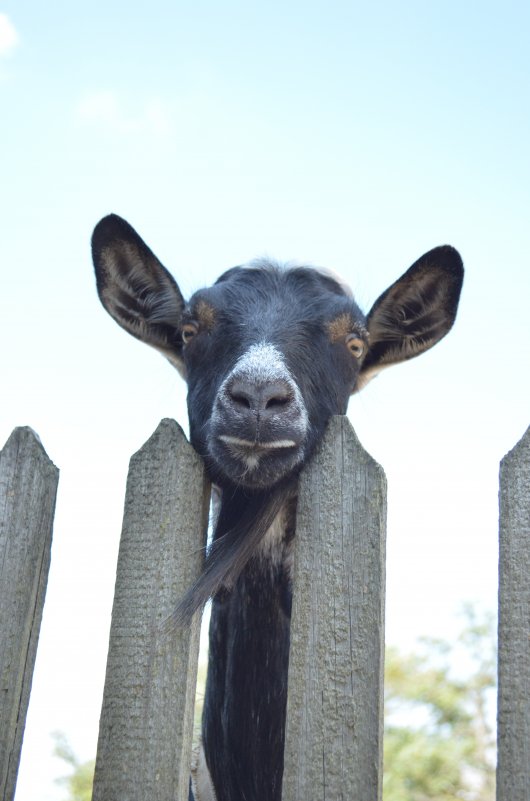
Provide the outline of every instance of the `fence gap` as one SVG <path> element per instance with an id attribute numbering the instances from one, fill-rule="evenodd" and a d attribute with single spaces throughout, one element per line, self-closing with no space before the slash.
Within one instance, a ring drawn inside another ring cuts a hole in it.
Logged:
<path id="1" fill-rule="evenodd" d="M 301 476 L 298 499 L 287 713 L 285 758 L 282 801 L 321 801 L 328 798 L 337 801 L 379 801 L 382 791 L 382 767 L 386 481 L 383 470 L 362 447 L 346 417 L 333 417 L 316 455 Z"/>
<path id="2" fill-rule="evenodd" d="M 23 736 L 34 668 L 50 562 L 53 521 L 59 472 L 48 457 L 35 433 L 29 427 L 21 427 L 14 430 L 0 454 L 0 744 L 0 798 L 4 801 L 11 801 L 14 797 Z"/>
<path id="3" fill-rule="evenodd" d="M 502 460 L 500 471 L 500 530 L 499 581 L 498 716 L 497 744 L 498 748 L 497 781 L 497 801 L 528 801 L 530 797 L 530 426 L 520 441 Z"/>
<path id="4" fill-rule="evenodd" d="M 193 715 L 199 641 L 200 615 L 196 615 L 191 627 L 167 629 L 164 624 L 179 599 L 200 573 L 203 557 L 201 550 L 206 540 L 209 499 L 209 486 L 202 463 L 178 425 L 173 420 L 163 420 L 143 448 L 132 457 L 127 484 L 124 518 L 120 547 L 92 801 L 188 801 Z"/>

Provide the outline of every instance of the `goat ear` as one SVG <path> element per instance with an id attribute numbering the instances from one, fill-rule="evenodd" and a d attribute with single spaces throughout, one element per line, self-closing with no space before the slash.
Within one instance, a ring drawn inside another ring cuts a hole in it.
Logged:
<path id="1" fill-rule="evenodd" d="M 361 388 L 373 377 L 385 367 L 410 359 L 429 349 L 446 335 L 454 323 L 463 279 L 463 265 L 459 253 L 451 246 L 441 246 L 425 254 L 399 279 L 377 299 L 368 316 L 369 347 L 360 372 L 357 389 Z"/>
<path id="2" fill-rule="evenodd" d="M 175 281 L 132 227 L 119 216 L 112 214 L 100 220 L 93 233 L 92 240 L 92 254 L 96 275 L 98 293 L 103 306 L 118 324 L 135 337 L 161 351 L 178 369 L 182 371 L 180 326 L 184 300 Z"/>

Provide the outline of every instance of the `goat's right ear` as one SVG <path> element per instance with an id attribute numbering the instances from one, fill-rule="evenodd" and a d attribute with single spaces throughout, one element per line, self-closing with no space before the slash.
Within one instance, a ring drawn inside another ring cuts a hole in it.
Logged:
<path id="1" fill-rule="evenodd" d="M 103 306 L 118 324 L 135 337 L 159 350 L 182 372 L 182 361 L 181 318 L 185 303 L 176 282 L 132 227 L 118 215 L 110 214 L 97 224 L 92 237 L 92 254 L 96 275 L 98 293 Z"/>

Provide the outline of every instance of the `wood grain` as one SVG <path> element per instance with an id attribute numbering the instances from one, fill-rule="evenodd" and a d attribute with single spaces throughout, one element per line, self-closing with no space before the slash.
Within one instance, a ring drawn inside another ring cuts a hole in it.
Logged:
<path id="1" fill-rule="evenodd" d="M 336 417 L 331 420 L 319 451 L 301 476 L 297 517 L 286 740 L 282 801 L 377 801 L 381 798 L 382 770 L 386 481 L 383 470 L 362 448 L 347 418 Z"/>
<path id="2" fill-rule="evenodd" d="M 0 455 L 0 797 L 5 801 L 13 801 L 19 763 L 50 563 L 53 521 L 59 472 L 47 456 L 36 434 L 28 427 L 14 429 Z"/>
<path id="3" fill-rule="evenodd" d="M 530 427 L 521 440 L 502 460 L 500 472 L 500 548 L 499 571 L 498 729 L 497 801 L 528 801 L 530 797 Z"/>
<path id="4" fill-rule="evenodd" d="M 147 444 L 131 459 L 118 564 L 94 784 L 93 801 L 186 801 L 188 797 L 194 700 L 199 642 L 200 619 L 197 614 L 190 628 L 168 628 L 166 623 L 176 603 L 200 573 L 206 536 L 209 499 L 209 488 L 202 463 L 175 421 L 163 420 Z"/>

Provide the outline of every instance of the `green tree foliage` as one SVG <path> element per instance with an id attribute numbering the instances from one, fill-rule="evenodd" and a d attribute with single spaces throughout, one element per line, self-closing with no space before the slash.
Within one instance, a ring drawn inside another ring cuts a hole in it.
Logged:
<path id="1" fill-rule="evenodd" d="M 404 655 L 394 648 L 387 648 L 385 679 L 385 736 L 384 801 L 494 801 L 495 747 L 491 724 L 491 704 L 496 675 L 496 663 L 492 617 L 479 616 L 470 606 L 465 611 L 465 626 L 455 644 L 424 638 L 418 653 Z M 90 801 L 95 761 L 80 763 L 63 735 L 57 734 L 55 752 L 71 769 L 71 774 L 59 780 L 66 788 L 68 794 L 64 801 Z M 205 665 L 199 673 L 195 728 L 198 733 L 205 677 Z"/>
<path id="2" fill-rule="evenodd" d="M 385 744 L 384 801 L 494 801 L 495 751 L 491 720 L 491 705 L 495 679 L 495 652 L 492 618 L 479 618 L 472 607 L 465 609 L 466 623 L 461 635 L 454 644 L 423 638 L 419 654 L 403 655 L 393 648 L 387 649 L 385 683 Z"/>
<path id="3" fill-rule="evenodd" d="M 80 762 L 65 737 L 62 733 L 58 732 L 54 734 L 55 744 L 54 754 L 62 760 L 73 770 L 70 774 L 59 779 L 58 782 L 66 787 L 68 794 L 64 801 L 91 801 L 93 778 L 95 764 L 95 760 L 90 760 L 86 762 Z"/>

